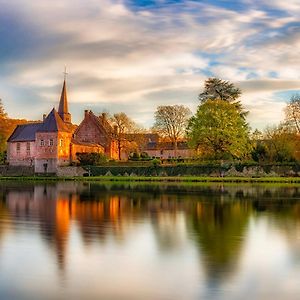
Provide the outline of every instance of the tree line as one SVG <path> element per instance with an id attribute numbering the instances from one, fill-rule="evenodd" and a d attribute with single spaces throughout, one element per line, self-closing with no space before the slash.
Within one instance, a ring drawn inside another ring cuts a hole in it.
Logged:
<path id="1" fill-rule="evenodd" d="M 165 105 L 158 106 L 154 114 L 154 123 L 151 129 L 147 130 L 135 122 L 123 112 L 108 115 L 108 119 L 113 129 L 113 135 L 117 142 L 117 146 L 120 160 L 122 151 L 129 153 L 140 153 L 148 142 L 145 133 L 158 133 L 162 140 L 173 144 L 175 157 L 179 141 L 187 141 L 188 145 L 195 150 L 196 156 L 206 160 L 253 160 L 259 162 L 291 162 L 300 160 L 300 95 L 296 94 L 292 96 L 285 108 L 285 118 L 277 125 L 267 127 L 264 131 L 251 130 L 246 118 L 248 114 L 241 102 L 242 91 L 231 82 L 217 78 L 208 78 L 205 82 L 203 90 L 198 95 L 199 102 L 196 113 L 193 115 L 189 108 L 183 105 Z M 17 124 L 23 124 L 28 121 L 11 119 L 7 116 L 0 99 L 0 153 L 4 152 L 6 148 L 6 140 L 12 132 Z"/>

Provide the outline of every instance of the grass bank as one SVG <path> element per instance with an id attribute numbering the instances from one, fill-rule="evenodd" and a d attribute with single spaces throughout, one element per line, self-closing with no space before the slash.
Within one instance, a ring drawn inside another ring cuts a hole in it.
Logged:
<path id="1" fill-rule="evenodd" d="M 300 184 L 300 177 L 205 177 L 191 176 L 175 177 L 170 176 L 166 177 L 160 176 L 155 177 L 145 176 L 103 176 L 81 177 L 63 177 L 35 176 L 11 176 L 7 177 L 3 176 L 0 179 L 2 181 L 68 181 L 99 182 L 179 182 L 177 183 L 184 182 L 195 182 L 230 183 L 287 183 Z"/>

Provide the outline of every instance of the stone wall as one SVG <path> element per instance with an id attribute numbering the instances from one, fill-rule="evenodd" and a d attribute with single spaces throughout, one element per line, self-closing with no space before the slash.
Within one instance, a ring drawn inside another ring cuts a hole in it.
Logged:
<path id="1" fill-rule="evenodd" d="M 22 166 L 14 166 L 4 165 L 0 165 L 0 176 L 33 176 L 34 174 L 34 167 Z"/>
<path id="2" fill-rule="evenodd" d="M 35 159 L 34 167 L 35 173 L 40 174 L 56 174 L 57 172 L 57 168 L 58 160 L 55 158 L 51 158 L 45 159 L 37 158 L 39 159 Z"/>
<path id="3" fill-rule="evenodd" d="M 57 176 L 65 177 L 66 176 L 76 177 L 77 176 L 83 176 L 88 172 L 81 167 L 77 167 L 67 166 L 65 167 L 58 167 L 57 170 Z"/>

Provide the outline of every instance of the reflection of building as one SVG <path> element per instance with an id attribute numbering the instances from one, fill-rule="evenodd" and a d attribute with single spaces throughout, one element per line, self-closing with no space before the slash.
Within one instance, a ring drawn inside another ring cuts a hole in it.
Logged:
<path id="1" fill-rule="evenodd" d="M 114 146 L 115 142 L 111 133 L 113 130 L 107 121 L 105 124 L 97 117 L 90 112 L 89 115 L 93 115 L 93 120 L 85 118 L 78 128 L 71 123 L 71 115 L 68 110 L 66 83 L 64 80 L 58 111 L 54 107 L 47 117 L 45 114 L 42 122 L 29 123 L 22 125 L 18 125 L 8 140 L 8 161 L 10 165 L 21 166 L 34 166 L 37 173 L 56 173 L 58 166 L 68 165 L 76 160 L 76 153 L 81 152 L 91 152 L 104 153 L 111 158 L 116 158 L 117 152 Z M 100 131 L 96 132 L 92 130 L 96 121 L 98 130 Z M 87 139 L 92 132 L 94 135 L 92 139 Z M 104 133 L 108 138 L 103 138 Z"/>

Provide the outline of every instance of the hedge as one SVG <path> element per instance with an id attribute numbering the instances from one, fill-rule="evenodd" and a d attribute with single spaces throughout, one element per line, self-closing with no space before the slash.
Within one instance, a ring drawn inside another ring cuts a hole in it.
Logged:
<path id="1" fill-rule="evenodd" d="M 261 168 L 266 174 L 273 172 L 278 173 L 278 175 L 285 175 L 293 171 L 296 174 L 300 172 L 300 164 L 295 163 L 277 164 L 268 164 L 260 165 L 252 162 L 250 163 L 236 163 L 216 164 L 196 165 L 186 164 L 172 165 L 130 166 L 115 165 L 107 166 L 109 165 L 101 166 L 90 166 L 85 168 L 90 171 L 92 176 L 102 176 L 106 175 L 121 176 L 127 175 L 146 176 L 222 176 L 227 174 L 225 173 L 233 168 L 240 173 L 249 169 L 257 167 Z"/>

